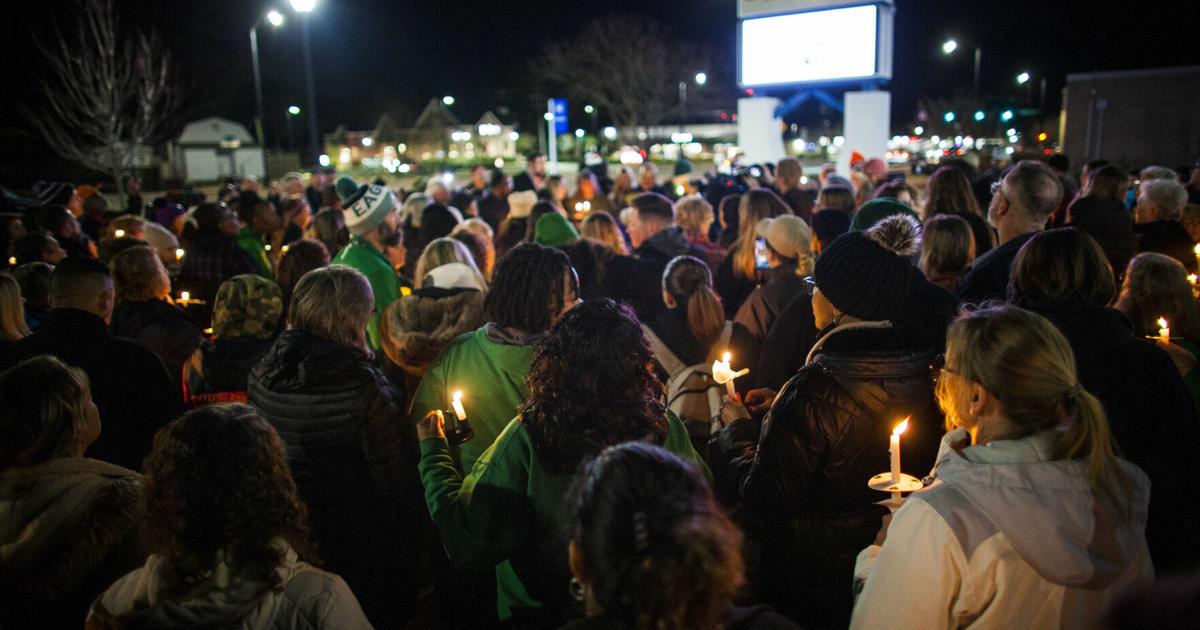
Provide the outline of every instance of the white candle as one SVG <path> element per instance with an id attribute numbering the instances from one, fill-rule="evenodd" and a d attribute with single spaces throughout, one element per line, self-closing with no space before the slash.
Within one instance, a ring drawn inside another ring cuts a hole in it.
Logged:
<path id="1" fill-rule="evenodd" d="M 1196 257 L 1198 268 L 1197 266 L 1197 270 L 1200 271 L 1200 244 L 1196 244 L 1193 249 L 1193 251 Z"/>
<path id="2" fill-rule="evenodd" d="M 175 249 L 175 253 L 177 261 L 182 259 L 186 253 L 184 249 L 180 248 Z"/>
<path id="3" fill-rule="evenodd" d="M 892 432 L 890 438 L 889 452 L 890 456 L 890 473 L 892 483 L 899 483 L 901 476 L 900 451 L 900 437 L 907 429 L 909 418 L 907 418 L 896 426 Z"/>
<path id="4" fill-rule="evenodd" d="M 180 293 L 180 297 L 181 301 L 186 302 L 190 300 L 190 293 L 187 291 L 183 291 Z"/>
<path id="5" fill-rule="evenodd" d="M 1167 321 L 1164 317 L 1160 317 L 1157 321 L 1159 327 L 1158 334 L 1159 340 L 1165 343 L 1169 343 L 1170 339 L 1170 329 Z"/>
<path id="6" fill-rule="evenodd" d="M 121 229 L 116 229 L 113 235 L 117 238 L 121 238 L 125 237 L 126 233 L 125 230 Z"/>
<path id="7" fill-rule="evenodd" d="M 453 410 L 460 421 L 464 421 L 467 419 L 467 415 L 461 401 L 462 397 L 462 391 L 457 391 L 453 393 L 452 403 Z"/>
<path id="8" fill-rule="evenodd" d="M 712 368 L 712 375 L 715 381 L 726 386 L 727 393 L 730 398 L 736 397 L 736 391 L 733 384 L 734 379 L 746 374 L 750 371 L 747 367 L 734 373 L 730 365 L 731 355 L 728 351 L 722 354 L 722 359 L 714 362 Z"/>

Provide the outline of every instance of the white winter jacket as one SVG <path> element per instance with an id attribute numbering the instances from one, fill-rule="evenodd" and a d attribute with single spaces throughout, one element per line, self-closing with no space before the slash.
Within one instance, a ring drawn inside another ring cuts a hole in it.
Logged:
<path id="1" fill-rule="evenodd" d="M 1132 585 L 1154 580 L 1144 534 L 1149 491 L 1148 477 L 1133 465 L 1121 459 L 1122 468 L 1133 489 L 1128 498 L 1133 519 L 1126 524 L 1094 499 L 1083 462 L 1050 459 L 1056 432 L 1048 431 L 1019 440 L 1002 440 L 957 451 L 950 445 L 970 442 L 961 428 L 944 437 L 933 484 L 909 498 L 891 521 L 885 545 L 865 548 L 856 562 L 856 580 L 866 580 L 855 606 L 851 627 L 868 629 L 1007 628 L 1094 628 L 1111 600 Z"/>

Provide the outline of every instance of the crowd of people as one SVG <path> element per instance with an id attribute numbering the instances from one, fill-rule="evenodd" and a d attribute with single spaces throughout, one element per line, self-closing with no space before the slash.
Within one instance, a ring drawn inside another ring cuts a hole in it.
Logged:
<path id="1" fill-rule="evenodd" d="M 948 159 L 924 182 L 911 182 L 876 158 L 807 174 L 797 159 L 702 174 L 682 159 L 664 179 L 656 166 L 582 169 L 571 185 L 534 152 L 517 175 L 476 165 L 462 188 L 439 176 L 406 190 L 317 169 L 262 186 L 254 177 L 228 182 L 213 200 L 189 191 L 143 200 L 136 177 L 119 205 L 92 186 L 40 181 L 0 217 L 0 627 L 685 628 L 1168 627 L 1193 622 L 1200 591 L 1200 491 L 1188 466 L 1200 448 L 1200 163 L 1189 174 L 1153 165 L 1133 174 L 1105 161 L 1089 162 L 1076 179 L 1063 156 L 978 168 Z M 889 470 L 921 482 L 911 494 L 877 492 L 867 481 Z"/>

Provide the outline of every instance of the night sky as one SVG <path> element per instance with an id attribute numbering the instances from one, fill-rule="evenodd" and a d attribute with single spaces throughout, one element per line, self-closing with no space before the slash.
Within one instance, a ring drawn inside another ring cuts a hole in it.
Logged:
<path id="1" fill-rule="evenodd" d="M 735 0 L 555 2 L 319 0 L 312 27 L 320 122 L 323 132 L 343 123 L 351 129 L 369 129 L 385 110 L 409 124 L 431 96 L 454 95 L 459 118 L 472 121 L 485 110 L 507 104 L 521 120 L 537 115 L 528 88 L 527 63 L 547 41 L 574 37 L 590 19 L 611 14 L 641 15 L 663 22 L 674 37 L 710 46 L 718 63 L 708 74 L 734 76 Z M 1017 0 L 1008 1 L 898 0 L 893 95 L 894 123 L 910 120 L 918 95 L 947 95 L 953 88 L 971 85 L 971 48 L 983 44 L 983 92 L 1017 92 L 1012 78 L 1023 68 L 1048 77 L 1052 106 L 1066 72 L 1200 64 L 1200 30 L 1194 2 L 1163 0 L 1123 3 L 1107 1 Z M 253 88 L 247 30 L 269 7 L 278 7 L 292 19 L 280 29 L 259 28 L 269 135 L 279 131 L 287 104 L 305 105 L 299 24 L 284 0 L 117 0 L 118 11 L 128 26 L 155 27 L 168 41 L 191 88 L 188 118 L 217 114 L 249 123 L 253 116 Z M 75 4 L 66 0 L 6 2 L 0 37 L 10 47 L 3 63 L 5 89 L 0 95 L 0 128 L 27 127 L 17 114 L 19 104 L 37 104 L 38 90 L 34 77 L 42 71 L 33 37 L 50 37 L 53 20 L 69 21 Z M 956 59 L 943 58 L 938 47 L 947 36 L 954 36 L 962 46 Z"/>

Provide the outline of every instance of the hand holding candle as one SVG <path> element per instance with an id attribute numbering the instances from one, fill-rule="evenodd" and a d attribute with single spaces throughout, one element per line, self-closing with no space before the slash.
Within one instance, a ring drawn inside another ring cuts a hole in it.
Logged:
<path id="1" fill-rule="evenodd" d="M 734 373 L 730 365 L 731 355 L 728 351 L 722 355 L 722 360 L 714 361 L 712 368 L 712 374 L 713 378 L 718 384 L 722 384 L 726 386 L 727 393 L 730 398 L 736 398 L 736 391 L 733 384 L 734 379 L 749 373 L 749 368 L 744 368 Z"/>

